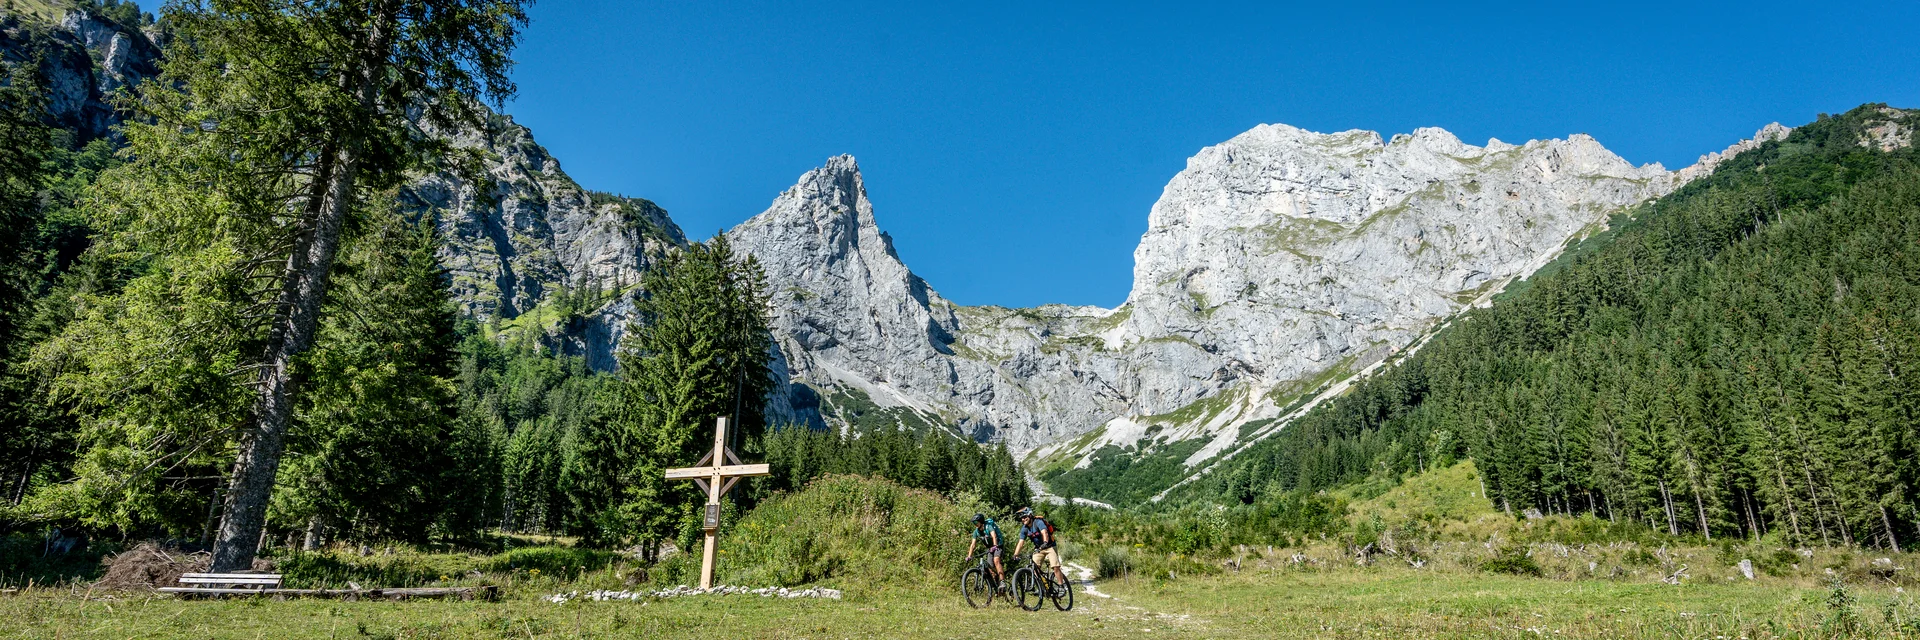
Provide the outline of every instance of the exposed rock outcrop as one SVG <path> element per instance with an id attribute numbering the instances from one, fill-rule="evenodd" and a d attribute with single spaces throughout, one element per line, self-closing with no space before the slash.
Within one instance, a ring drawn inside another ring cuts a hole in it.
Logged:
<path id="1" fill-rule="evenodd" d="M 1743 152 L 1754 149 L 1769 141 L 1784 140 L 1793 130 L 1774 121 L 1758 130 L 1752 138 L 1742 140 L 1719 152 L 1714 152 L 1701 156 L 1696 163 L 1675 172 L 1675 181 L 1677 187 L 1710 174 L 1723 162 Z"/>
<path id="2" fill-rule="evenodd" d="M 632 311 L 629 295 L 640 281 L 640 274 L 664 252 L 685 244 L 685 236 L 664 210 L 647 200 L 586 191 L 566 175 L 555 158 L 535 142 L 530 131 L 505 115 L 490 115 L 484 131 L 443 132 L 457 147 L 475 158 L 478 172 L 459 170 L 459 157 L 449 161 L 447 168 L 418 178 L 402 191 L 403 202 L 418 210 L 435 214 L 447 242 L 441 257 L 452 276 L 452 291 L 466 312 L 482 322 L 520 321 L 523 329 L 539 331 L 560 352 L 587 357 L 590 366 L 600 370 L 614 369 L 613 353 Z M 563 290 L 592 298 L 581 304 L 599 311 L 576 315 L 565 309 L 545 314 L 541 306 Z"/>
<path id="3" fill-rule="evenodd" d="M 907 269 L 877 226 L 857 166 L 845 155 L 806 175 L 766 211 L 728 233 L 738 247 L 761 258 L 776 294 L 776 326 L 793 378 L 831 396 L 835 388 L 857 388 L 876 403 L 943 420 L 975 438 L 1002 440 L 1021 450 L 1057 442 L 1123 419 L 1144 435 L 1152 421 L 1232 390 L 1240 407 L 1224 420 L 1219 410 L 1185 416 L 1211 422 L 1207 434 L 1280 409 L 1268 391 L 1339 368 L 1358 369 L 1411 342 L 1435 322 L 1549 261 L 1570 238 L 1603 222 L 1607 213 L 1669 191 L 1674 178 L 1659 166 L 1633 167 L 1582 134 L 1563 140 L 1471 146 L 1436 128 L 1384 141 L 1373 132 L 1313 133 L 1282 125 L 1264 125 L 1194 156 L 1154 207 L 1136 258 L 1134 291 L 1120 309 L 1055 306 L 1019 310 L 954 306 Z"/>
<path id="4" fill-rule="evenodd" d="M 118 89 L 131 87 L 143 80 L 157 76 L 160 51 L 148 33 L 78 9 L 67 11 L 57 27 L 17 15 L 0 12 L 0 59 L 10 64 L 39 62 L 40 77 L 47 100 L 47 109 L 55 125 L 76 132 L 81 142 L 111 136 L 119 118 L 109 100 Z"/>

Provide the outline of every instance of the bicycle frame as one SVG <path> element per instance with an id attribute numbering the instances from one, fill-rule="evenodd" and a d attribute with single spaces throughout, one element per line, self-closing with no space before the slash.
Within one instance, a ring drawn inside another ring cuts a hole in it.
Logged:
<path id="1" fill-rule="evenodd" d="M 975 568 L 978 568 L 994 587 L 998 588 L 1003 585 L 1006 581 L 1004 577 L 996 575 L 993 565 L 991 556 L 983 553 Z M 1006 574 L 1011 575 L 1013 568 L 1007 566 Z M 1009 564 L 1003 561 L 1003 566 Z"/>

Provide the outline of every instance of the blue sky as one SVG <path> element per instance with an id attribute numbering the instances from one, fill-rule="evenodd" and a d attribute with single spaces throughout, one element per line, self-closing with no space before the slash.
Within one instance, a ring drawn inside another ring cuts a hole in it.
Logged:
<path id="1" fill-rule="evenodd" d="M 1794 125 L 1869 101 L 1920 108 L 1920 3 L 1770 3 L 1542 3 L 1421 5 L 1364 2 L 1115 4 L 854 2 L 672 3 L 551 0 L 535 5 L 514 75 L 521 93 L 508 107 L 585 187 L 654 199 L 693 237 L 703 238 L 755 215 L 801 174 L 840 152 L 858 157 L 880 223 L 907 264 L 947 297 L 961 304 L 1119 304 L 1130 289 L 1134 249 L 1160 190 L 1194 152 L 1262 123 L 1285 123 L 1317 131 L 1372 129 L 1389 135 L 1423 126 L 1442 126 L 1472 144 L 1494 137 L 1513 142 L 1586 132 L 1629 161 L 1681 167 L 1774 121 Z"/>

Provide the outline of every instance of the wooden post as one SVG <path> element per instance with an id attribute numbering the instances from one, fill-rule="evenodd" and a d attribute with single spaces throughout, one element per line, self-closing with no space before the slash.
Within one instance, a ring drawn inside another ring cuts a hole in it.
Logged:
<path id="1" fill-rule="evenodd" d="M 713 450 L 691 467 L 666 470 L 665 477 L 670 480 L 676 479 L 693 480 L 707 495 L 702 526 L 704 534 L 703 555 L 700 588 L 705 590 L 713 588 L 712 578 L 717 554 L 717 534 L 720 522 L 721 505 L 720 498 L 742 477 L 771 475 L 769 465 L 763 464 L 749 465 L 740 463 L 739 458 L 725 446 L 728 418 L 722 417 L 716 420 Z"/>

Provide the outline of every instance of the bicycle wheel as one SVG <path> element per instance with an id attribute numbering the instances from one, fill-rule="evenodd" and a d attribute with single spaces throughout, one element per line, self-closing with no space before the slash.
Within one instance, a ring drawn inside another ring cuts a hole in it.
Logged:
<path id="1" fill-rule="evenodd" d="M 1031 567 L 1024 567 L 1013 574 L 1014 590 L 1017 596 L 1019 605 L 1029 611 L 1037 611 L 1043 605 L 1044 593 L 1039 578 Z"/>
<path id="2" fill-rule="evenodd" d="M 1065 582 L 1059 583 L 1051 595 L 1051 599 L 1057 610 L 1064 611 L 1068 611 L 1072 609 L 1074 598 L 1071 579 Z"/>
<path id="3" fill-rule="evenodd" d="M 994 596 L 994 591 L 991 587 L 987 578 L 979 568 L 972 568 L 963 573 L 961 584 L 961 590 L 969 605 L 975 608 L 982 608 L 990 605 Z"/>

